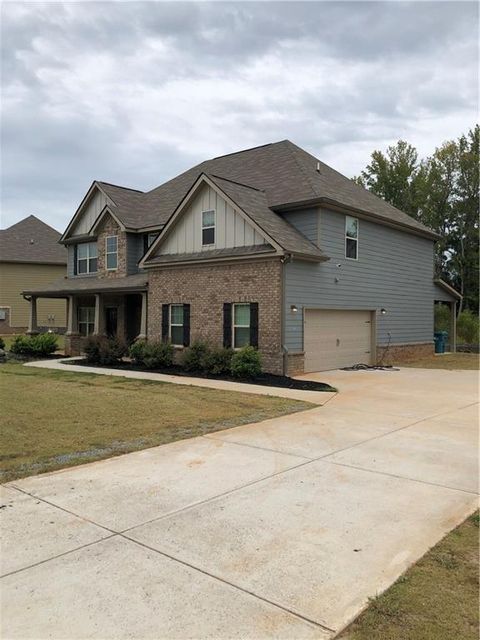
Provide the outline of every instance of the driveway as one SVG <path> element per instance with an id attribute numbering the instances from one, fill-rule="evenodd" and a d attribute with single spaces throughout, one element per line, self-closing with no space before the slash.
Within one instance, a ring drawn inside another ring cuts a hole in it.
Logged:
<path id="1" fill-rule="evenodd" d="M 331 638 L 358 614 L 370 597 L 385 589 L 411 564 L 477 507 L 478 400 L 476 372 L 406 369 L 398 371 L 331 372 L 312 376 L 334 385 L 341 391 L 323 406 L 302 413 L 232 429 L 54 473 L 13 482 L 2 488 L 2 637 L 43 639 L 204 638 Z"/>

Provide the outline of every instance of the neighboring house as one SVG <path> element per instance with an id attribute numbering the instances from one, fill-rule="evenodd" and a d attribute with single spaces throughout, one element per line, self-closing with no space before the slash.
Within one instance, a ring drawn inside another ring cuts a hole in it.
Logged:
<path id="1" fill-rule="evenodd" d="M 439 237 L 428 228 L 351 181 L 287 140 L 208 160 L 147 193 L 94 181 L 60 240 L 68 247 L 68 277 L 43 288 L 31 287 L 25 292 L 32 296 L 32 312 L 37 296 L 68 298 L 67 350 L 72 354 L 78 353 L 87 334 L 117 335 L 131 341 L 139 337 L 169 340 L 180 350 L 197 338 L 212 345 L 238 348 L 249 343 L 259 348 L 266 371 L 296 373 L 335 368 L 360 362 L 373 363 L 387 350 L 397 360 L 433 352 L 434 300 L 451 302 L 453 319 L 458 294 L 446 285 L 434 281 L 434 242 Z"/>
<path id="2" fill-rule="evenodd" d="M 59 242 L 61 234 L 31 214 L 26 218 L 6 229 L 0 231 L 0 334 L 21 333 L 27 329 L 29 323 L 30 303 L 21 296 L 24 289 L 35 287 L 42 288 L 58 278 L 66 275 L 67 252 Z M 66 305 L 63 299 L 43 299 L 38 303 L 37 316 L 37 325 L 40 330 L 54 329 L 58 332 L 66 329 Z"/>

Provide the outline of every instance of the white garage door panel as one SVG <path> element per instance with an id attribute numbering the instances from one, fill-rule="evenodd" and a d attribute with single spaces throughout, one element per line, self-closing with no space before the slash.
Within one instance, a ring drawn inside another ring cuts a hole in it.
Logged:
<path id="1" fill-rule="evenodd" d="M 372 352 L 372 326 L 371 321 L 372 315 L 370 311 L 309 310 L 305 310 L 304 346 L 305 350 L 305 371 L 308 372 L 333 369 L 352 365 L 358 363 L 371 364 Z"/>

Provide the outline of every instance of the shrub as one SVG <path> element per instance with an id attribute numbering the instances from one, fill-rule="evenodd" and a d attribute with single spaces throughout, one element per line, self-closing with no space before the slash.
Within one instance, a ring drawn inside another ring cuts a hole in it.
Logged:
<path id="1" fill-rule="evenodd" d="M 205 365 L 210 353 L 209 347 L 203 342 L 199 341 L 195 341 L 192 345 L 184 350 L 182 357 L 182 364 L 185 370 L 190 371 L 200 371 L 205 370 Z"/>
<path id="2" fill-rule="evenodd" d="M 479 342 L 480 325 L 478 316 L 474 315 L 468 308 L 460 313 L 457 319 L 457 335 L 461 342 L 468 344 L 478 344 Z"/>
<path id="3" fill-rule="evenodd" d="M 57 338 L 55 334 L 51 333 L 42 333 L 44 334 L 30 335 L 20 335 L 15 337 L 10 347 L 10 351 L 15 354 L 36 357 L 40 357 L 52 354 L 57 348 Z"/>
<path id="4" fill-rule="evenodd" d="M 0 337 L 0 349 L 5 349 L 5 343 L 2 337 Z"/>
<path id="5" fill-rule="evenodd" d="M 127 353 L 127 347 L 125 343 L 117 338 L 109 338 L 105 336 L 89 336 L 86 340 L 83 348 L 88 363 L 106 365 L 117 364 Z"/>
<path id="6" fill-rule="evenodd" d="M 132 361 L 136 364 L 143 364 L 144 357 L 145 353 L 145 350 L 147 343 L 145 340 L 138 340 L 131 344 L 129 351 L 129 355 Z"/>
<path id="7" fill-rule="evenodd" d="M 450 324 L 451 314 L 449 306 L 444 304 L 434 304 L 434 332 L 445 331 L 450 332 Z"/>
<path id="8" fill-rule="evenodd" d="M 173 363 L 174 349 L 171 344 L 158 341 L 154 341 L 150 342 L 145 342 L 142 346 L 138 348 L 138 353 L 142 358 L 142 363 L 147 369 L 166 368 L 172 366 Z"/>
<path id="9" fill-rule="evenodd" d="M 234 377 L 241 378 L 253 378 L 257 376 L 261 373 L 261 358 L 259 353 L 253 346 L 247 346 L 234 353 L 231 362 L 231 372 Z"/>
<path id="10" fill-rule="evenodd" d="M 223 375 L 230 374 L 231 368 L 231 363 L 234 352 L 232 349 L 226 348 L 216 348 L 218 349 L 213 349 L 206 354 L 203 360 L 203 367 L 206 372 L 215 375 Z"/>

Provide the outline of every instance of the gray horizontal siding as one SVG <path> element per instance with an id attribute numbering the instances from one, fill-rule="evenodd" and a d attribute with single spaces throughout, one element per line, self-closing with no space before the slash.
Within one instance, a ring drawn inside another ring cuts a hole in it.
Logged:
<path id="1" fill-rule="evenodd" d="M 294 226 L 313 243 L 317 244 L 318 236 L 318 220 L 319 214 L 318 209 L 312 208 L 313 209 L 295 210 L 297 211 L 286 212 L 282 214 L 287 221 Z"/>
<path id="2" fill-rule="evenodd" d="M 127 236 L 127 274 L 130 275 L 139 272 L 138 263 L 143 255 L 144 239 L 142 234 L 133 234 L 129 233 Z"/>
<path id="3" fill-rule="evenodd" d="M 358 261 L 346 260 L 344 250 L 344 214 L 321 209 L 320 214 L 320 247 L 331 259 L 327 262 L 316 264 L 301 261 L 294 261 L 286 265 L 285 314 L 285 342 L 288 350 L 303 350 L 303 307 L 377 310 L 377 344 L 387 344 L 390 335 L 392 344 L 431 342 L 433 338 L 433 304 L 438 295 L 438 288 L 433 281 L 433 241 L 360 219 Z M 290 309 L 291 305 L 296 305 L 300 312 L 293 314 Z M 386 316 L 378 313 L 381 308 L 387 309 Z"/>

